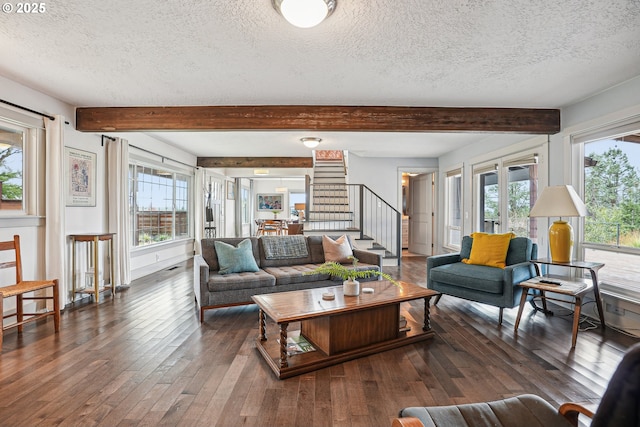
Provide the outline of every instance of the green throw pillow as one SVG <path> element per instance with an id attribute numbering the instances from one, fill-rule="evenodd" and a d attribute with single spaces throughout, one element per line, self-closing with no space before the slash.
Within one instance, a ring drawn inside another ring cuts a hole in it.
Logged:
<path id="1" fill-rule="evenodd" d="M 259 268 L 253 255 L 252 247 L 252 243 L 248 238 L 239 243 L 237 247 L 220 241 L 215 241 L 214 244 L 216 250 L 219 266 L 219 274 L 225 274 L 247 272 L 258 272 Z"/>

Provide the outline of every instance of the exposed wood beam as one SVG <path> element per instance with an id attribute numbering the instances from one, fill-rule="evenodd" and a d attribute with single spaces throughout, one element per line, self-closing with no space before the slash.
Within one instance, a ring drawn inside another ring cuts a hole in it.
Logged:
<path id="1" fill-rule="evenodd" d="M 207 168 L 265 168 L 269 167 L 274 168 L 313 168 L 313 159 L 310 157 L 198 157 L 197 162 L 197 166 Z"/>
<path id="2" fill-rule="evenodd" d="M 91 132 L 118 131 L 182 131 L 245 130 L 292 130 L 414 132 L 468 132 L 554 134 L 560 131 L 560 111 L 556 109 L 488 108 L 361 106 L 272 105 L 268 106 L 193 106 L 171 107 L 100 107 L 80 108 L 76 110 L 77 130 Z"/>

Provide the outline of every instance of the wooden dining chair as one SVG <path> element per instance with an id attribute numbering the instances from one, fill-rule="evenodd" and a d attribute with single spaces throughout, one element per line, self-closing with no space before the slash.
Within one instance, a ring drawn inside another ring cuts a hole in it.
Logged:
<path id="1" fill-rule="evenodd" d="M 282 225 L 280 221 L 274 220 L 265 220 L 264 223 L 263 234 L 271 234 L 278 235 L 282 234 Z"/>
<path id="2" fill-rule="evenodd" d="M 289 224 L 288 225 L 288 233 L 286 234 L 293 235 L 300 234 L 304 234 L 303 229 L 303 225 L 305 224 L 299 223 L 291 223 Z"/>
<path id="3" fill-rule="evenodd" d="M 49 316 L 53 316 L 55 332 L 58 332 L 60 327 L 60 312 L 59 289 L 58 279 L 35 281 L 23 281 L 22 272 L 22 264 L 20 248 L 20 239 L 18 235 L 14 235 L 13 241 L 8 241 L 0 242 L 0 252 L 9 251 L 13 251 L 15 256 L 7 255 L 11 259 L 0 262 L 0 269 L 15 268 L 16 279 L 14 284 L 4 286 L 0 286 L 0 310 L 3 320 L 9 318 L 16 317 L 16 321 L 6 326 L 3 325 L 0 329 L 0 351 L 2 347 L 4 330 L 15 327 L 18 327 L 18 333 L 22 332 L 24 324 Z M 53 311 L 35 312 L 32 313 L 24 311 L 24 302 L 35 300 L 53 300 Z M 16 297 L 16 312 L 11 314 L 5 314 L 4 309 L 4 300 L 11 297 Z M 47 290 L 45 289 L 52 288 L 53 296 L 35 294 L 36 291 Z M 26 297 L 25 294 L 33 294 Z"/>
<path id="4" fill-rule="evenodd" d="M 258 219 L 255 220 L 256 226 L 256 236 L 259 236 L 264 234 L 264 220 Z"/>

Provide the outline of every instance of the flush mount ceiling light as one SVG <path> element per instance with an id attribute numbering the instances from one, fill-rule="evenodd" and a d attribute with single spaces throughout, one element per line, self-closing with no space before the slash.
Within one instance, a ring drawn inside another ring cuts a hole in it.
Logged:
<path id="1" fill-rule="evenodd" d="M 332 14 L 336 6 L 336 0 L 272 0 L 273 7 L 290 23 L 295 26 L 301 28 L 310 28 L 319 24 L 325 19 Z"/>
<path id="2" fill-rule="evenodd" d="M 254 169 L 254 175 L 269 175 L 269 170 L 267 169 Z"/>
<path id="3" fill-rule="evenodd" d="M 300 139 L 303 144 L 307 147 L 309 148 L 313 148 L 317 147 L 322 140 L 321 138 L 313 137 L 305 137 Z"/>

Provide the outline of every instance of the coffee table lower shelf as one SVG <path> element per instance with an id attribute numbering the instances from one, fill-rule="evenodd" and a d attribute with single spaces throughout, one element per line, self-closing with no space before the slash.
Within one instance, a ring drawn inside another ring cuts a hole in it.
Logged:
<path id="1" fill-rule="evenodd" d="M 256 347 L 279 380 L 284 379 L 313 371 L 362 357 L 382 352 L 429 339 L 433 337 L 436 333 L 431 329 L 423 332 L 422 326 L 410 321 L 411 330 L 406 332 L 399 332 L 396 338 L 372 344 L 331 355 L 327 355 L 320 348 L 313 351 L 287 356 L 287 367 L 281 367 L 280 345 L 276 337 L 262 341 L 259 337 L 256 341 Z M 300 331 L 291 331 L 287 336 L 296 336 Z"/>

